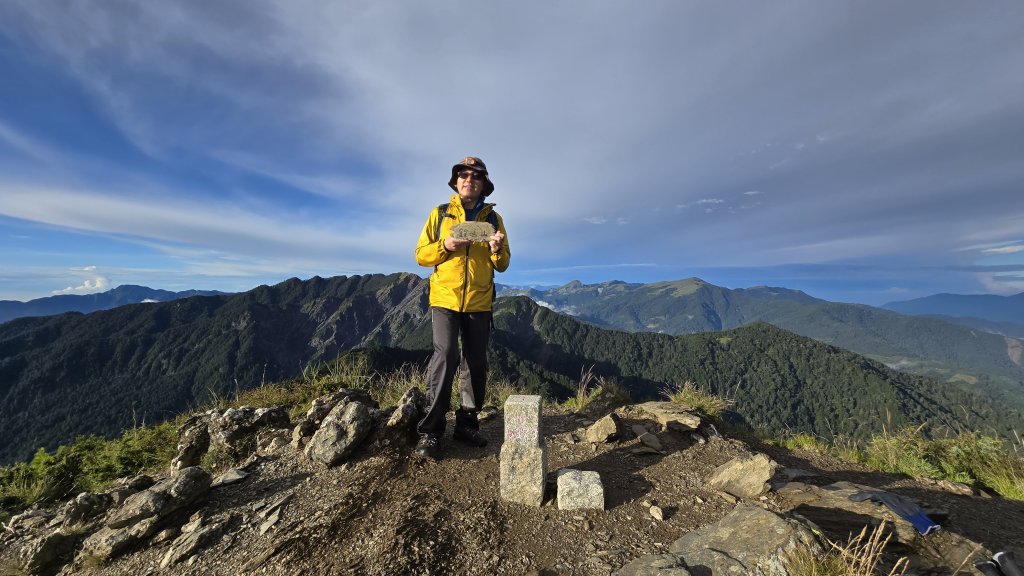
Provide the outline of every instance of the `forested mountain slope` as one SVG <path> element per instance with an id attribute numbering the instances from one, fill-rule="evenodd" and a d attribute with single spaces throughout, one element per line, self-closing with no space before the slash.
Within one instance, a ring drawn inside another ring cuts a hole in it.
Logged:
<path id="1" fill-rule="evenodd" d="M 940 426 L 993 429 L 1004 435 L 1021 422 L 1017 411 L 998 406 L 975 394 L 941 382 L 896 371 L 867 358 L 760 322 L 728 331 L 679 336 L 605 330 L 550 311 L 522 297 L 503 299 L 495 314 L 496 364 L 502 373 L 518 375 L 521 384 L 555 394 L 572 395 L 582 367 L 593 366 L 593 373 L 618 379 L 636 399 L 656 396 L 663 387 L 690 380 L 736 402 L 735 412 L 747 424 L 770 432 L 805 431 L 829 437 L 836 433 L 863 436 L 882 429 L 926 422 Z"/>
<path id="2" fill-rule="evenodd" d="M 73 313 L 41 318 L 22 318 L 0 325 L 0 438 L 0 463 L 26 457 L 39 446 L 53 447 L 83 433 L 114 434 L 136 422 L 160 420 L 221 395 L 298 375 L 308 363 L 336 357 L 339 352 L 373 341 L 385 345 L 418 325 L 426 308 L 425 282 L 413 274 L 395 274 L 287 281 L 272 287 L 264 286 L 234 296 L 194 297 L 170 302 L 130 305 L 86 315 Z"/>
<path id="3" fill-rule="evenodd" d="M 549 290 L 503 290 L 504 295 L 523 294 L 554 310 L 564 312 L 596 325 L 624 330 L 685 334 L 734 328 L 757 322 L 766 322 L 798 334 L 878 359 L 903 370 L 950 382 L 1024 408 L 1024 371 L 1013 351 L 1019 344 L 1003 336 L 933 318 L 908 316 L 870 306 L 829 302 L 814 298 L 802 292 L 783 288 L 759 287 L 731 290 L 693 279 L 649 284 L 627 284 L 619 281 L 587 286 L 577 282 Z"/>
<path id="4" fill-rule="evenodd" d="M 154 422 L 198 406 L 212 398 L 294 377 L 310 364 L 333 359 L 345 350 L 370 347 L 377 362 L 393 365 L 405 361 L 424 362 L 431 348 L 426 281 L 410 273 L 293 280 L 231 296 L 197 297 L 164 303 L 132 305 L 95 313 L 19 319 L 0 326 L 0 438 L 0 463 L 25 458 L 41 445 L 51 448 L 84 433 L 114 435 L 136 422 Z M 517 382 L 522 388 L 562 399 L 574 394 L 581 370 L 592 366 L 595 374 L 619 380 L 638 399 L 657 396 L 663 387 L 689 380 L 735 400 L 738 420 L 776 433 L 786 430 L 862 435 L 890 426 L 924 422 L 1008 431 L 1020 415 L 955 387 L 891 370 L 879 363 L 760 322 L 730 331 L 679 336 L 603 329 L 539 306 L 527 298 L 501 298 L 496 303 L 490 359 L 493 376 Z"/>

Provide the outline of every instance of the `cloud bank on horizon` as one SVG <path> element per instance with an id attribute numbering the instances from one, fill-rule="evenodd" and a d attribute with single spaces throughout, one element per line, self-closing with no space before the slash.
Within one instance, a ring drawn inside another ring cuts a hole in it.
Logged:
<path id="1" fill-rule="evenodd" d="M 1024 98 L 1024 5 L 1008 0 L 979 5 L 946 1 L 737 4 L 650 3 L 644 10 L 616 2 L 513 4 L 273 1 L 43 3 L 14 0 L 0 7 L 0 299 L 26 299 L 58 293 L 88 293 L 127 282 L 168 289 L 242 290 L 292 277 L 430 270 L 416 268 L 412 248 L 429 210 L 446 199 L 449 166 L 465 155 L 481 156 L 491 169 L 495 201 L 508 226 L 514 264 L 498 281 L 508 284 L 662 280 L 697 276 L 729 288 L 769 283 L 804 290 L 818 297 L 874 304 L 942 292 L 1024 292 Z"/>

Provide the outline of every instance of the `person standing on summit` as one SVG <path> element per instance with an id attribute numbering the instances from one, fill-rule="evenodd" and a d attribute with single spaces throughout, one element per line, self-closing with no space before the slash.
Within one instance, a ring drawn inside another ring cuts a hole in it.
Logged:
<path id="1" fill-rule="evenodd" d="M 467 157 L 452 167 L 449 185 L 455 192 L 447 205 L 443 204 L 432 210 L 420 235 L 415 252 L 418 265 L 435 268 L 429 279 L 429 299 L 431 314 L 434 352 L 427 369 L 427 412 L 416 428 L 420 437 L 414 452 L 421 456 L 437 458 L 440 454 L 454 377 L 460 363 L 459 340 L 461 335 L 462 355 L 469 369 L 469 378 L 461 380 L 460 407 L 455 414 L 454 440 L 476 447 L 484 447 L 488 441 L 480 434 L 477 414 L 484 402 L 487 372 L 486 352 L 491 329 L 494 288 L 494 271 L 503 272 L 509 267 L 510 253 L 503 220 L 485 200 L 494 190 L 486 165 L 477 157 Z M 495 230 L 488 242 L 477 242 L 453 237 L 452 227 L 463 222 L 490 222 Z"/>

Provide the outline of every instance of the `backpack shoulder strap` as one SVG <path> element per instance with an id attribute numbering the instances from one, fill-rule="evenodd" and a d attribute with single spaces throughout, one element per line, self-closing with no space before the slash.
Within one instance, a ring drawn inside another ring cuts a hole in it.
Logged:
<path id="1" fill-rule="evenodd" d="M 448 215 L 448 211 L 449 203 L 441 204 L 437 207 L 437 224 L 435 234 L 434 241 L 440 240 L 440 235 L 443 221 Z"/>

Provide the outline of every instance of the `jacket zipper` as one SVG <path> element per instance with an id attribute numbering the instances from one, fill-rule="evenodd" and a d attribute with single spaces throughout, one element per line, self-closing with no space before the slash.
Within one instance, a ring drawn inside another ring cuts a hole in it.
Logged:
<path id="1" fill-rule="evenodd" d="M 464 271 L 463 297 L 460 312 L 465 312 L 466 299 L 468 292 L 468 272 L 469 258 L 470 246 L 467 246 L 466 251 Z"/>
<path id="2" fill-rule="evenodd" d="M 466 249 L 464 272 L 463 295 L 460 312 L 465 312 L 466 303 L 466 299 L 468 292 L 468 270 L 471 244 Z M 484 211 L 482 208 L 474 221 L 480 221 L 479 217 Z"/>

